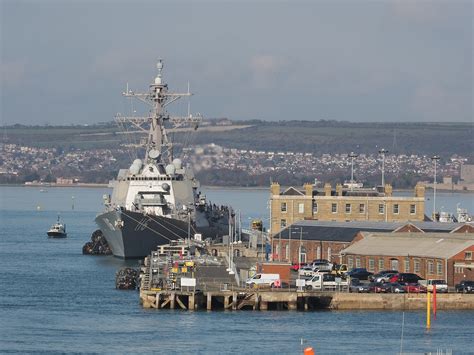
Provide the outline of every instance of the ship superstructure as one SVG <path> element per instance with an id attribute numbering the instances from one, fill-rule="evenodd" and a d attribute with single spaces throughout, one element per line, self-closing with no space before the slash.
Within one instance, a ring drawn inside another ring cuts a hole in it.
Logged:
<path id="1" fill-rule="evenodd" d="M 112 196 L 104 196 L 105 212 L 97 216 L 96 221 L 101 229 L 115 256 L 126 258 L 139 258 L 147 255 L 159 245 L 166 244 L 174 240 L 192 238 L 196 235 L 200 238 L 215 238 L 228 232 L 228 208 L 215 206 L 208 204 L 204 195 L 199 192 L 199 182 L 195 179 L 192 169 L 185 166 L 179 158 L 174 157 L 173 144 L 169 138 L 165 126 L 166 121 L 174 127 L 192 126 L 195 130 L 201 121 L 201 115 L 188 115 L 184 117 L 171 117 L 165 109 L 168 105 L 185 96 L 190 96 L 189 90 L 185 93 L 171 93 L 162 78 L 163 63 L 160 59 L 157 65 L 158 73 L 147 93 L 137 93 L 127 89 L 123 96 L 136 99 L 150 106 L 150 114 L 144 117 L 116 115 L 117 123 L 132 125 L 139 130 L 146 132 L 146 138 L 144 142 L 145 156 L 141 159 L 135 159 L 129 168 L 120 170 L 116 180 L 112 182 L 113 191 Z"/>

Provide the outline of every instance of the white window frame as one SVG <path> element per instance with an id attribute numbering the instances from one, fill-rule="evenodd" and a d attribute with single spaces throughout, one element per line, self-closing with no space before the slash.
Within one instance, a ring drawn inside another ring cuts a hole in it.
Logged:
<path id="1" fill-rule="evenodd" d="M 383 258 L 379 258 L 378 263 L 378 268 L 379 272 L 385 269 L 385 260 Z"/>
<path id="2" fill-rule="evenodd" d="M 437 261 L 436 264 L 436 272 L 438 275 L 442 275 L 443 273 L 443 265 L 441 261 Z"/>
<path id="3" fill-rule="evenodd" d="M 365 212 L 365 204 L 359 204 L 359 212 L 360 214 L 364 214 Z"/>
<path id="4" fill-rule="evenodd" d="M 398 215 L 400 211 L 400 205 L 398 204 L 394 204 L 393 207 L 393 214 L 394 214 Z"/>
<path id="5" fill-rule="evenodd" d="M 406 258 L 404 261 L 404 272 L 410 272 L 410 259 Z"/>
<path id="6" fill-rule="evenodd" d="M 303 214 L 304 212 L 304 203 L 299 203 L 298 206 L 298 212 L 299 214 Z"/>
<path id="7" fill-rule="evenodd" d="M 379 204 L 378 207 L 379 214 L 384 214 L 385 212 L 385 205 L 383 204 Z"/>
<path id="8" fill-rule="evenodd" d="M 410 204 L 410 215 L 412 215 L 416 214 L 416 204 Z"/>
<path id="9" fill-rule="evenodd" d="M 414 273 L 420 273 L 421 267 L 421 261 L 419 259 L 415 259 L 414 262 Z"/>
<path id="10" fill-rule="evenodd" d="M 347 259 L 348 268 L 349 270 L 353 269 L 354 265 L 353 257 L 352 256 L 348 256 Z"/>
<path id="11" fill-rule="evenodd" d="M 373 272 L 375 269 L 375 262 L 374 258 L 370 258 L 369 260 L 368 271 Z"/>
<path id="12" fill-rule="evenodd" d="M 331 212 L 334 214 L 336 214 L 338 209 L 337 207 L 338 207 L 337 203 L 332 203 L 331 206 Z"/>
<path id="13" fill-rule="evenodd" d="M 345 213 L 347 214 L 351 214 L 352 205 L 350 203 L 346 203 L 345 206 Z"/>
<path id="14" fill-rule="evenodd" d="M 427 262 L 428 274 L 432 275 L 436 273 L 435 272 L 434 264 L 433 260 L 428 260 Z"/>
<path id="15" fill-rule="evenodd" d="M 288 207 L 287 202 L 281 202 L 280 209 L 281 212 L 283 213 L 287 213 L 288 209 Z"/>

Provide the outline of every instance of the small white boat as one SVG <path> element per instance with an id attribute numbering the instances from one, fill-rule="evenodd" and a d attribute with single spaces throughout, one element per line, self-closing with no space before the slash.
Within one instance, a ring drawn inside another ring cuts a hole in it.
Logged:
<path id="1" fill-rule="evenodd" d="M 58 215 L 58 219 L 56 223 L 52 225 L 50 229 L 48 230 L 47 234 L 49 237 L 58 238 L 63 238 L 67 237 L 66 229 L 66 225 L 61 223 L 60 221 L 60 217 Z"/>

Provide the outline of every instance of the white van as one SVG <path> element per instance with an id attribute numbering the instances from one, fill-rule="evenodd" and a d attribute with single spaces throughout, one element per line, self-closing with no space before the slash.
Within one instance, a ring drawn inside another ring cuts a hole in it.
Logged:
<path id="1" fill-rule="evenodd" d="M 279 274 L 272 274 L 258 273 L 251 278 L 247 279 L 246 284 L 250 286 L 251 287 L 258 287 L 261 285 L 266 285 L 274 287 L 280 287 L 281 283 Z"/>
<path id="2" fill-rule="evenodd" d="M 433 288 L 436 288 L 436 292 L 441 293 L 447 293 L 448 291 L 448 286 L 445 280 L 435 279 L 431 279 L 427 280 L 423 280 L 419 281 L 419 284 L 425 286 L 429 292 L 433 292 Z"/>
<path id="3" fill-rule="evenodd" d="M 310 279 L 305 281 L 305 288 L 308 290 L 340 290 L 347 289 L 348 285 L 347 280 L 343 280 L 340 278 L 330 274 L 324 273 L 317 273 Z"/>

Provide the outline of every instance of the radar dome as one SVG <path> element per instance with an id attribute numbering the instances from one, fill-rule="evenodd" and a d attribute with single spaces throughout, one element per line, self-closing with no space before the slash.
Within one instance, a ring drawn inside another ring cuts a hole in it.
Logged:
<path id="1" fill-rule="evenodd" d="M 139 159 L 135 159 L 130 167 L 130 169 L 129 170 L 132 175 L 135 175 L 139 173 L 142 166 L 142 161 Z"/>
<path id="2" fill-rule="evenodd" d="M 163 183 L 162 186 L 161 186 L 164 191 L 169 191 L 170 187 L 170 185 L 166 183 Z"/>
<path id="3" fill-rule="evenodd" d="M 166 166 L 165 170 L 167 175 L 175 175 L 176 168 L 175 167 L 173 164 L 170 164 Z"/>
<path id="4" fill-rule="evenodd" d="M 172 161 L 174 162 L 172 162 L 176 169 L 178 170 L 182 168 L 182 161 L 179 159 L 177 158 Z"/>

